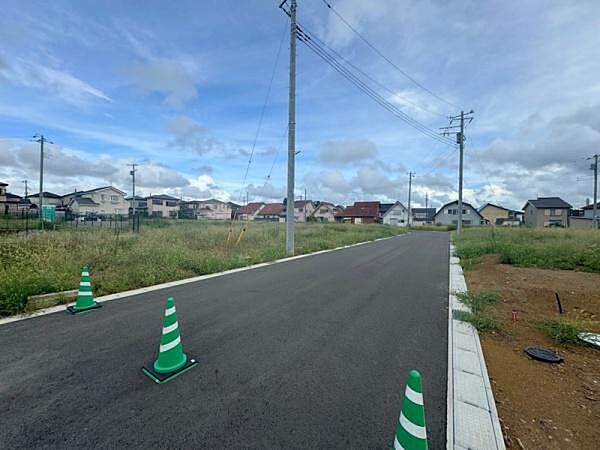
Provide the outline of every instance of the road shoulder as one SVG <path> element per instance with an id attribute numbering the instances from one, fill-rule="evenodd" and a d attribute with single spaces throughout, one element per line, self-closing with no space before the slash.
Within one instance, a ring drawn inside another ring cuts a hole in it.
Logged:
<path id="1" fill-rule="evenodd" d="M 471 324 L 454 318 L 454 311 L 465 311 L 469 308 L 458 300 L 456 293 L 468 291 L 459 259 L 454 255 L 455 251 L 453 244 L 450 248 L 449 275 L 448 352 L 447 436 L 447 449 L 504 450 L 505 446 L 495 403 L 477 330 Z"/>

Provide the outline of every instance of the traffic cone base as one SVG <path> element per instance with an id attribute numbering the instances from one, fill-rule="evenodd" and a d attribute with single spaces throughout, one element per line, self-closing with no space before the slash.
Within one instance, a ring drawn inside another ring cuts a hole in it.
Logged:
<path id="1" fill-rule="evenodd" d="M 101 304 L 95 303 L 94 305 L 83 308 L 79 308 L 75 305 L 69 306 L 66 308 L 69 313 L 74 314 L 75 314 L 88 311 L 95 309 L 101 308 L 102 306 Z"/>
<path id="2" fill-rule="evenodd" d="M 197 364 L 196 360 L 188 357 L 183 351 L 177 318 L 175 303 L 173 297 L 167 299 L 164 315 L 162 333 L 160 341 L 158 356 L 154 363 L 149 363 L 142 367 L 142 372 L 151 378 L 155 382 L 160 384 L 165 383 L 196 366 Z"/>
<path id="3" fill-rule="evenodd" d="M 158 384 L 163 384 L 168 382 L 180 375 L 190 370 L 198 364 L 198 363 L 195 359 L 187 358 L 185 364 L 179 368 L 171 372 L 165 373 L 157 372 L 154 368 L 154 362 L 150 362 L 142 367 L 142 372 L 155 382 Z"/>

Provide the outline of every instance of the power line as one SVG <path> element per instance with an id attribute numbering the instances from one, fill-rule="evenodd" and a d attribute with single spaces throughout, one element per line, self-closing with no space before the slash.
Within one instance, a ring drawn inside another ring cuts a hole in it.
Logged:
<path id="1" fill-rule="evenodd" d="M 288 129 L 287 125 L 285 131 L 283 134 L 281 138 L 280 142 L 278 146 L 273 160 L 265 180 L 264 187 L 269 182 L 280 152 L 283 146 L 285 138 L 287 135 Z"/>
<path id="2" fill-rule="evenodd" d="M 377 80 L 372 77 L 354 64 L 334 49 L 328 45 L 316 35 L 308 30 L 305 26 L 300 23 L 299 24 L 304 30 L 305 34 L 310 35 L 310 38 L 317 42 L 321 46 L 325 48 L 339 58 L 345 63 L 350 66 L 374 83 L 394 96 L 400 98 L 409 104 L 426 112 L 446 118 L 446 115 L 433 111 L 418 104 L 400 95 Z"/>
<path id="3" fill-rule="evenodd" d="M 377 54 L 387 62 L 406 78 L 419 87 L 440 101 L 454 108 L 460 109 L 461 107 L 443 98 L 426 87 L 398 66 L 373 45 L 357 30 L 334 8 L 325 0 L 321 0 L 334 14 L 368 46 Z"/>
<path id="4" fill-rule="evenodd" d="M 270 96 L 274 79 L 280 56 L 287 29 L 287 23 L 286 21 L 281 37 L 271 75 L 266 95 L 262 106 L 261 111 L 250 154 L 246 167 L 240 189 L 240 200 L 242 197 L 244 188 L 246 183 L 249 170 L 254 154 L 256 145 L 262 126 L 264 115 Z"/>
<path id="5" fill-rule="evenodd" d="M 439 136 L 436 132 L 405 113 L 396 106 L 387 100 L 370 86 L 368 85 L 358 76 L 345 66 L 333 55 L 324 48 L 319 43 L 312 39 L 312 33 L 298 27 L 297 37 L 302 42 L 318 56 L 359 89 L 380 105 L 409 125 L 432 139 L 447 145 L 454 145 L 454 142 L 450 139 Z"/>

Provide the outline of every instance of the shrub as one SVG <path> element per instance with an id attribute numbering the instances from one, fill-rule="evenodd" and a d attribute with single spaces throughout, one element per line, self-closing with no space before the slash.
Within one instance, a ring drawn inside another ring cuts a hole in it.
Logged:
<path id="1" fill-rule="evenodd" d="M 501 329 L 498 321 L 490 317 L 487 309 L 489 305 L 496 303 L 498 296 L 495 292 L 487 291 L 481 291 L 477 292 L 465 292 L 456 294 L 458 299 L 469 307 L 470 311 L 459 312 L 459 319 L 471 323 L 478 331 L 497 330 Z"/>
<path id="2" fill-rule="evenodd" d="M 577 336 L 582 330 L 576 323 L 565 319 L 554 319 L 552 320 L 546 320 L 538 323 L 538 327 L 550 338 L 557 343 L 562 344 L 570 343 L 575 344 L 579 343 L 579 340 Z"/>

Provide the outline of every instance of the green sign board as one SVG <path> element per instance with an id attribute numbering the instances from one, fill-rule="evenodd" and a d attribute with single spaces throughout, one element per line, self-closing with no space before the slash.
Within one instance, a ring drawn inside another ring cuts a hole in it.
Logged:
<path id="1" fill-rule="evenodd" d="M 42 219 L 47 222 L 54 222 L 55 220 L 55 206 L 53 205 L 43 205 L 42 208 Z"/>

